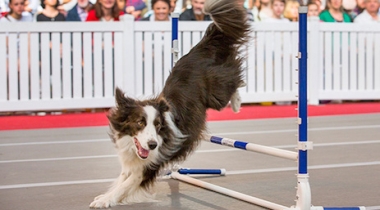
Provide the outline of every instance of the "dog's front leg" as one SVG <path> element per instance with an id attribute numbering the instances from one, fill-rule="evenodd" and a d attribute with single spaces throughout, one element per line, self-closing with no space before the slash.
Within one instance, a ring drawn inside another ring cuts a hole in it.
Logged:
<path id="1" fill-rule="evenodd" d="M 241 105 L 241 98 L 239 92 L 238 88 L 232 96 L 230 100 L 231 102 L 231 107 L 234 112 L 237 113 L 240 111 Z M 245 82 L 241 82 L 241 85 L 240 83 L 239 88 L 247 86 Z"/>
<path id="2" fill-rule="evenodd" d="M 92 203 L 90 204 L 90 208 L 106 208 L 120 204 L 121 204 L 120 201 L 124 199 L 127 196 L 134 192 L 139 186 L 142 180 L 142 176 L 140 175 L 132 174 L 128 176 L 123 173 L 122 173 L 114 184 L 107 193 L 104 194 L 96 197 Z"/>
<path id="3" fill-rule="evenodd" d="M 127 177 L 123 171 L 113 183 L 111 187 L 109 188 L 107 192 L 98 196 L 94 198 L 94 201 L 99 199 L 103 197 L 108 195 L 109 194 L 114 190 L 116 186 L 120 186 L 126 179 Z M 91 208 L 91 205 L 90 206 Z"/>

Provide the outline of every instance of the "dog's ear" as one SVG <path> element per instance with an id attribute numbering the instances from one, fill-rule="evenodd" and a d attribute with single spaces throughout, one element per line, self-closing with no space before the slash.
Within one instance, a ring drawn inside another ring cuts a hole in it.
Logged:
<path id="1" fill-rule="evenodd" d="M 115 94 L 115 98 L 117 106 L 122 107 L 129 107 L 133 105 L 135 105 L 135 103 L 136 103 L 134 99 L 130 98 L 125 96 L 125 94 L 120 88 L 116 87 Z"/>
<path id="2" fill-rule="evenodd" d="M 166 100 L 162 98 L 158 99 L 158 107 L 157 107 L 160 113 L 163 113 L 169 111 L 169 106 Z"/>

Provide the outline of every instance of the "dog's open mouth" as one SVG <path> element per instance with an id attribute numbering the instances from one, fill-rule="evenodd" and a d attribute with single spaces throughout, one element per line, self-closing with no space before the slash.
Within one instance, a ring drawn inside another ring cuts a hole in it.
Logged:
<path id="1" fill-rule="evenodd" d="M 134 140 L 137 150 L 138 156 L 143 159 L 146 159 L 147 158 L 149 154 L 149 150 L 144 149 L 139 142 L 137 138 L 134 138 Z"/>

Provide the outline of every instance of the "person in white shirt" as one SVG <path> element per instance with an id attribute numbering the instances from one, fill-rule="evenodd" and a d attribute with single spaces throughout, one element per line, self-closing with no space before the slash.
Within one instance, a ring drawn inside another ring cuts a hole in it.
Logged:
<path id="1" fill-rule="evenodd" d="M 354 23 L 380 23 L 380 16 L 378 13 L 380 6 L 380 0 L 365 0 L 365 10 L 354 19 Z"/>
<path id="2" fill-rule="evenodd" d="M 285 8 L 285 0 L 273 0 L 271 1 L 271 5 L 273 13 L 273 14 L 271 18 L 268 18 L 263 21 L 267 22 L 290 22 L 290 20 L 286 18 L 285 19 L 283 15 Z"/>
<path id="3" fill-rule="evenodd" d="M 33 20 L 33 19 L 32 15 L 28 12 L 26 12 L 24 11 L 25 7 L 25 0 L 10 0 L 9 2 L 9 6 L 10 10 L 8 14 L 0 19 L 0 22 L 32 22 Z"/>

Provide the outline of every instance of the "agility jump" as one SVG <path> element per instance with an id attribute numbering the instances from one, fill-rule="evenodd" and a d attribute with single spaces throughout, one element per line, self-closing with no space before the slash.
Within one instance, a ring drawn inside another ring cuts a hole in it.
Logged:
<path id="1" fill-rule="evenodd" d="M 308 115 L 307 100 L 307 7 L 302 5 L 299 9 L 299 51 L 297 57 L 299 59 L 298 82 L 298 132 L 298 143 L 297 148 L 298 152 L 294 152 L 261 145 L 254 144 L 226 138 L 213 136 L 209 136 L 205 141 L 213 143 L 274 156 L 291 160 L 298 162 L 298 166 L 296 200 L 295 206 L 288 207 L 265 200 L 238 192 L 212 184 L 191 177 L 185 174 L 216 174 L 225 175 L 225 169 L 180 169 L 171 173 L 171 178 L 179 180 L 188 183 L 238 199 L 257 205 L 271 209 L 278 210 L 294 209 L 295 210 L 364 210 L 367 208 L 362 206 L 354 207 L 332 207 L 312 206 L 311 201 L 311 191 L 310 189 L 307 160 L 308 156 L 308 150 L 313 150 L 312 142 L 308 142 L 308 130 L 307 119 Z M 174 64 L 178 59 L 178 14 L 172 14 L 172 51 L 173 55 L 172 59 Z"/>

